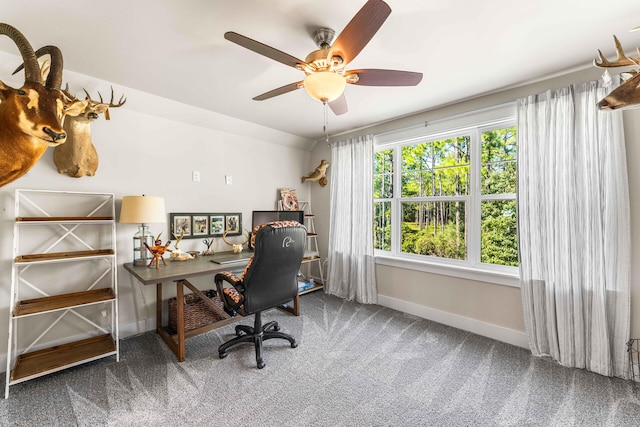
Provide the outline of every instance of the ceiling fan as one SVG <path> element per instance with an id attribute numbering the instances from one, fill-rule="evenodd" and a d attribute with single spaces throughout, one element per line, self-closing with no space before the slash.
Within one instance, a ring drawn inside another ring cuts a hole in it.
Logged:
<path id="1" fill-rule="evenodd" d="M 303 88 L 313 98 L 329 106 L 336 115 L 347 113 L 347 103 L 343 92 L 347 84 L 366 86 L 416 86 L 422 79 L 422 73 L 406 71 L 379 69 L 367 69 L 345 70 L 346 65 L 354 59 L 372 38 L 390 14 L 392 9 L 382 0 L 368 0 L 366 4 L 362 7 L 333 42 L 336 33 L 332 29 L 320 28 L 314 32 L 313 39 L 319 49 L 312 52 L 303 61 L 284 52 L 234 32 L 226 32 L 224 38 L 255 52 L 304 72 L 306 76 L 303 80 L 286 85 L 254 97 L 253 100 L 264 100 Z"/>

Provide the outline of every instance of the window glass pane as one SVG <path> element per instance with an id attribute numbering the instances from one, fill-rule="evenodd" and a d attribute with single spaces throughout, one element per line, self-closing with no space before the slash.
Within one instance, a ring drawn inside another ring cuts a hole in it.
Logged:
<path id="1" fill-rule="evenodd" d="M 402 252 L 416 254 L 428 255 L 461 260 L 466 259 L 466 242 L 465 229 L 466 215 L 464 202 L 420 202 L 418 203 L 402 203 L 402 209 L 401 242 Z"/>
<path id="2" fill-rule="evenodd" d="M 393 197 L 393 149 L 386 150 L 375 152 L 374 157 L 374 198 L 378 199 L 383 198 L 389 198 Z"/>
<path id="3" fill-rule="evenodd" d="M 516 211 L 516 204 L 515 200 L 494 200 L 490 201 L 483 201 L 481 205 L 481 263 L 497 264 L 508 266 L 518 266 L 517 222 Z"/>
<path id="4" fill-rule="evenodd" d="M 413 197 L 467 195 L 469 191 L 469 153 L 470 139 L 467 135 L 448 139 L 417 144 L 402 147 L 402 197 Z"/>
<path id="5" fill-rule="evenodd" d="M 486 132 L 482 133 L 482 143 L 481 188 L 482 194 L 491 194 L 516 193 L 516 127 L 510 127 Z"/>
<path id="6" fill-rule="evenodd" d="M 380 250 L 391 251 L 391 202 L 374 202 L 374 248 Z"/>

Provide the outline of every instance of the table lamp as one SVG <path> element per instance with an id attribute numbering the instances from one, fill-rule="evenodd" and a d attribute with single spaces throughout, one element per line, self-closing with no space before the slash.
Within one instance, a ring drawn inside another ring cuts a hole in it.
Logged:
<path id="1" fill-rule="evenodd" d="M 123 196 L 119 222 L 122 223 L 135 223 L 140 224 L 137 232 L 133 237 L 133 265 L 146 265 L 151 257 L 146 248 L 145 243 L 151 247 L 154 245 L 154 236 L 149 232 L 148 223 L 162 223 L 166 222 L 166 217 L 164 201 L 163 197 L 146 196 Z"/>

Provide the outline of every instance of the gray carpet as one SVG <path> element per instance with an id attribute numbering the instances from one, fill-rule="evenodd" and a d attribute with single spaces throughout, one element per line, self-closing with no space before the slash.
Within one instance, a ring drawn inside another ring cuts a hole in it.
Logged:
<path id="1" fill-rule="evenodd" d="M 0 402 L 0 424 L 4 426 L 248 426 L 628 426 L 640 424 L 640 402 L 629 382 L 560 366 L 552 362 L 534 357 L 526 350 L 382 307 L 361 305 L 315 292 L 301 297 L 303 316 L 295 317 L 279 310 L 265 312 L 264 321 L 279 320 L 283 331 L 293 333 L 301 345 L 292 350 L 286 341 L 272 340 L 265 342 L 265 369 L 256 370 L 253 346 L 245 345 L 232 349 L 226 359 L 218 360 L 216 347 L 233 335 L 233 325 L 187 340 L 187 360 L 180 364 L 154 332 L 121 340 L 121 362 L 110 358 L 94 362 L 11 387 L 10 399 Z"/>

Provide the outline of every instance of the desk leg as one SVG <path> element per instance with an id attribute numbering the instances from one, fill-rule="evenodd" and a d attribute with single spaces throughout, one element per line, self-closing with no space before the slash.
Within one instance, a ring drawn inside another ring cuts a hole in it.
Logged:
<path id="1" fill-rule="evenodd" d="M 163 300 L 162 299 L 162 283 L 157 283 L 157 287 L 156 292 L 157 296 L 156 307 L 156 331 L 176 356 L 179 362 L 185 361 L 185 345 L 184 322 L 184 308 L 182 304 L 177 304 L 177 315 L 178 337 L 178 343 L 162 325 Z M 184 294 L 183 290 L 182 281 L 176 282 L 177 286 L 178 301 L 183 301 Z"/>
<path id="2" fill-rule="evenodd" d="M 162 314 L 163 310 L 162 303 L 163 303 L 162 296 L 162 283 L 157 283 L 156 286 L 156 295 L 157 293 L 156 300 L 156 330 L 159 331 L 162 329 Z"/>
<path id="3" fill-rule="evenodd" d="M 177 290 L 176 288 L 177 302 L 176 306 L 177 310 L 177 322 L 178 348 L 178 352 L 177 356 L 179 361 L 184 361 L 186 356 L 185 343 L 184 316 L 184 289 L 183 282 L 180 280 L 176 282 Z"/>

